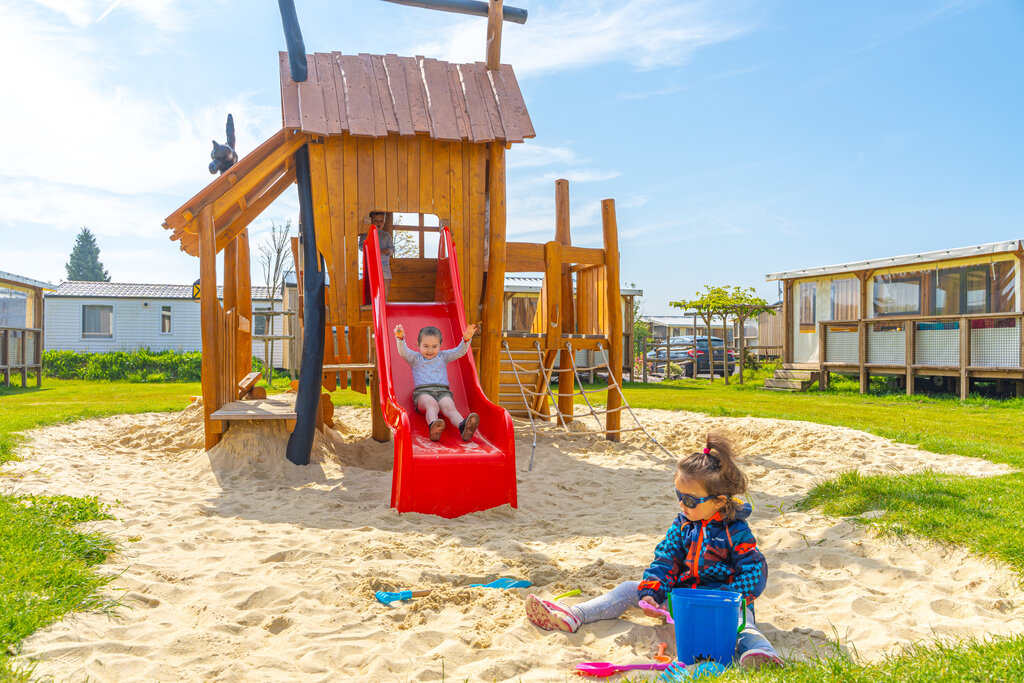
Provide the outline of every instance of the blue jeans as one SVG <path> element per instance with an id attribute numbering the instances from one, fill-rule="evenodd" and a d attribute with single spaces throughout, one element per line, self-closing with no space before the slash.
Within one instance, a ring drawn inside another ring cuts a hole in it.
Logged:
<path id="1" fill-rule="evenodd" d="M 586 623 L 619 617 L 630 608 L 639 606 L 638 581 L 625 581 L 607 593 L 569 608 Z M 753 606 L 746 606 L 746 627 L 738 636 L 735 655 L 737 658 L 747 651 L 753 649 L 761 649 L 776 655 L 775 649 L 757 628 Z"/>

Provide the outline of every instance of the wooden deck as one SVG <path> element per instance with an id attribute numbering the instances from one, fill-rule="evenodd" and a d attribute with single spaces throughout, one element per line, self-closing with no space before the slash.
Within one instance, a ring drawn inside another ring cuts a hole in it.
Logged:
<path id="1" fill-rule="evenodd" d="M 212 413 L 211 419 L 216 420 L 295 420 L 297 416 L 295 409 L 295 394 L 286 394 L 265 399 L 241 400 L 228 403 Z"/>

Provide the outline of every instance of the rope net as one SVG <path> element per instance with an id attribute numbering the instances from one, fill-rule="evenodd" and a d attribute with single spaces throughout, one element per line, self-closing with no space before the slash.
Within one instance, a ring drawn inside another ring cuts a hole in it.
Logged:
<path id="1" fill-rule="evenodd" d="M 545 366 L 543 351 L 538 341 L 533 343 L 537 353 L 540 376 L 538 384 L 543 391 L 525 387 L 519 373 L 530 375 L 535 372 L 516 363 L 507 342 L 503 341 L 503 345 L 530 420 L 533 433 L 533 441 L 528 471 L 533 469 L 537 438 L 537 427 L 534 416 L 549 419 L 550 415 L 534 406 L 538 397 L 547 397 L 547 408 L 552 410 L 557 422 L 567 434 L 574 436 L 601 436 L 640 431 L 655 445 L 667 455 L 674 457 L 641 423 L 626 400 L 612 371 L 606 353 L 603 363 L 581 368 L 576 365 L 575 356 L 571 343 L 566 343 L 566 353 L 571 365 L 573 380 L 573 389 L 568 392 L 559 391 L 562 396 L 582 396 L 587 407 L 587 413 L 569 415 L 571 420 L 593 418 L 597 425 L 597 431 L 570 429 L 564 413 L 559 409 L 557 400 L 550 387 L 550 380 L 554 367 L 553 356 L 551 369 Z M 589 393 L 618 390 L 622 403 L 618 408 L 597 410 L 590 401 Z M 583 387 L 579 373 L 594 370 L 607 370 L 608 386 L 603 389 L 587 389 Z M 609 430 L 598 416 L 621 412 L 624 408 L 629 414 L 636 426 Z M 598 353 L 604 350 L 601 344 L 597 344 Z M 535 398 L 532 403 L 527 395 Z"/>

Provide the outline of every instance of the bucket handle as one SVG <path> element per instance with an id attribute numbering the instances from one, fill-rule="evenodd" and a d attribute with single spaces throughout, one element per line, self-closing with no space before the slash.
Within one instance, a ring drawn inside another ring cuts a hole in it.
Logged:
<path id="1" fill-rule="evenodd" d="M 746 626 L 746 611 L 747 603 L 745 597 L 741 597 L 741 616 L 742 620 L 737 632 L 738 634 L 743 632 Z"/>

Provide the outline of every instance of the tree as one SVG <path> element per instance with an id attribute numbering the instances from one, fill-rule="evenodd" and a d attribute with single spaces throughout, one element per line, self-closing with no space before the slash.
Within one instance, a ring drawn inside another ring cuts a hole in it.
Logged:
<path id="1" fill-rule="evenodd" d="M 695 311 L 702 319 L 708 331 L 708 343 L 709 365 L 711 382 L 715 381 L 713 347 L 711 340 L 712 319 L 730 308 L 732 301 L 731 293 L 724 287 L 704 285 L 704 292 L 695 292 L 695 299 L 670 302 L 672 307 Z M 694 358 L 694 378 L 696 375 L 697 357 L 695 353 Z M 728 371 L 727 356 L 724 348 L 723 353 L 726 358 L 726 375 Z"/>
<path id="2" fill-rule="evenodd" d="M 395 248 L 395 257 L 400 258 L 417 258 L 420 256 L 418 243 L 412 232 L 400 229 L 403 225 L 402 216 L 395 216 L 389 213 L 389 217 L 394 216 L 392 235 Z"/>
<path id="3" fill-rule="evenodd" d="M 279 291 L 283 292 L 284 273 L 292 261 L 289 240 L 291 222 L 290 218 L 283 227 L 271 221 L 271 234 L 264 243 L 259 246 L 257 259 L 263 271 L 265 285 L 269 291 L 272 310 Z M 264 348 L 268 348 L 266 362 L 267 383 L 272 386 L 272 379 L 274 364 L 274 345 L 273 341 Z M 265 336 L 274 336 L 274 316 L 265 316 L 266 322 Z"/>
<path id="4" fill-rule="evenodd" d="M 732 294 L 733 303 L 731 309 L 738 322 L 740 334 L 739 350 L 740 367 L 739 382 L 743 384 L 744 360 L 744 328 L 746 319 L 758 317 L 762 313 L 766 312 L 775 315 L 775 309 L 765 300 L 757 295 L 753 288 L 744 289 L 739 287 L 733 287 Z"/>
<path id="5" fill-rule="evenodd" d="M 87 227 L 82 227 L 70 255 L 69 261 L 66 265 L 67 277 L 68 281 L 79 281 L 110 282 L 110 276 L 99 260 L 99 248 L 95 238 Z"/>

